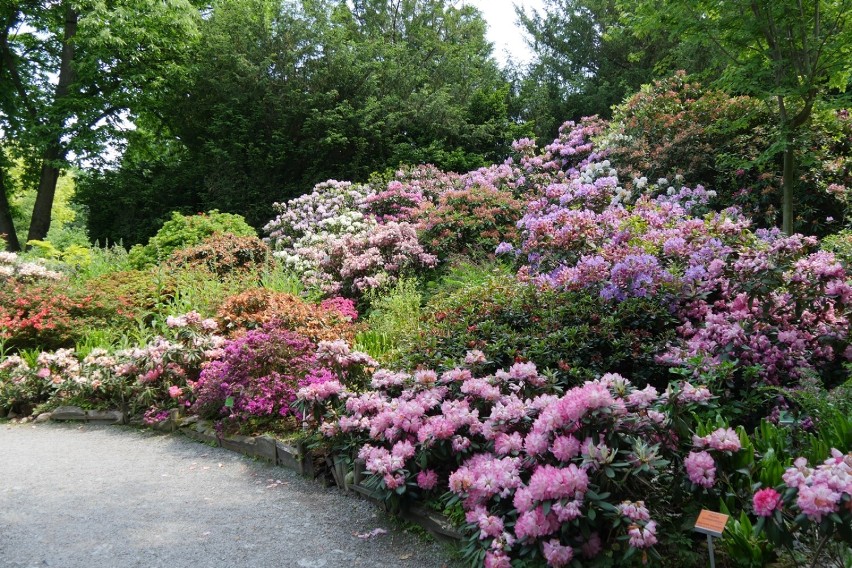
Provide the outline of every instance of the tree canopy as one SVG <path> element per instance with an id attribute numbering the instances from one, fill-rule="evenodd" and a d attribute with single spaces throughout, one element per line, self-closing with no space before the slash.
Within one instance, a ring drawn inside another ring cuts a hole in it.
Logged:
<path id="1" fill-rule="evenodd" d="M 180 71 L 178 63 L 184 47 L 196 34 L 198 11 L 188 0 L 131 0 L 115 3 L 102 0 L 56 1 L 12 0 L 0 5 L 0 127 L 4 135 L 3 151 L 24 159 L 30 174 L 28 181 L 38 188 L 27 240 L 43 240 L 50 226 L 51 209 L 60 172 L 68 166 L 70 160 L 100 156 L 106 142 L 122 130 L 125 120 L 145 98 L 152 97 Z M 18 248 L 19 242 L 10 221 L 8 199 L 10 159 L 5 154 L 0 163 L 0 232 L 6 234 L 9 248 Z"/>
<path id="2" fill-rule="evenodd" d="M 852 70 L 852 0 L 643 0 L 631 3 L 634 9 L 632 20 L 639 35 L 666 33 L 671 37 L 685 37 L 690 41 L 715 51 L 726 64 L 720 82 L 728 91 L 756 96 L 776 106 L 779 138 L 776 148 L 783 154 L 783 230 L 790 234 L 794 228 L 793 197 L 797 166 L 796 141 L 802 127 L 810 121 L 815 105 L 846 89 Z"/>
<path id="3" fill-rule="evenodd" d="M 122 216 L 142 213 L 153 227 L 173 209 L 238 211 L 257 227 L 270 218 L 272 203 L 307 191 L 315 183 L 332 178 L 365 181 L 372 174 L 407 163 L 431 163 L 448 170 L 468 170 L 506 157 L 512 140 L 528 132 L 510 116 L 510 87 L 492 57 L 482 17 L 477 10 L 442 0 L 357 1 L 307 0 L 283 3 L 270 0 L 214 1 L 202 22 L 200 40 L 192 46 L 185 74 L 154 107 L 143 125 L 148 134 L 137 133 L 119 170 L 99 173 L 82 183 L 81 197 L 91 210 L 102 209 L 89 219 L 93 237 L 136 241 L 145 235 L 125 233 L 118 221 Z M 169 196 L 161 209 L 151 211 L 148 191 L 126 198 L 140 181 Z M 146 145 L 171 148 L 165 153 L 147 151 Z"/>

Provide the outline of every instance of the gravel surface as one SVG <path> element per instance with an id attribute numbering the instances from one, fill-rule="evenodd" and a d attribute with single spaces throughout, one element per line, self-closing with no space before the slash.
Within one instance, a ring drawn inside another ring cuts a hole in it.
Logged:
<path id="1" fill-rule="evenodd" d="M 285 470 L 177 436 L 112 426 L 46 424 L 0 424 L 0 567 L 110 567 L 198 567 L 443 567 L 452 565 L 448 549 L 402 530 L 394 521 L 367 502 Z M 361 539 L 376 528 L 387 529 L 387 533 Z"/>

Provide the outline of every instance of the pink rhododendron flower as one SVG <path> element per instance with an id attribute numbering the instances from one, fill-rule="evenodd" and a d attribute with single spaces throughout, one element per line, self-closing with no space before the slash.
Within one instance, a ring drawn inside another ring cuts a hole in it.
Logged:
<path id="1" fill-rule="evenodd" d="M 183 393 L 183 389 L 177 386 L 178 385 L 173 385 L 168 388 L 168 393 L 171 398 L 176 398 L 180 397 Z"/>
<path id="2" fill-rule="evenodd" d="M 418 486 L 422 489 L 426 490 L 430 490 L 434 489 L 437 485 L 438 481 L 438 475 L 435 471 L 431 470 L 424 470 L 419 472 L 416 479 Z"/>
<path id="3" fill-rule="evenodd" d="M 581 547 L 584 558 L 591 559 L 598 555 L 602 550 L 602 545 L 600 537 L 597 533 L 592 533 L 589 538 Z"/>
<path id="4" fill-rule="evenodd" d="M 797 498 L 796 503 L 800 510 L 812 520 L 816 522 L 820 522 L 824 516 L 837 511 L 839 501 L 841 497 L 840 493 L 834 491 L 826 485 L 822 484 L 816 484 L 811 486 L 805 485 L 799 487 L 799 492 Z"/>
<path id="5" fill-rule="evenodd" d="M 643 528 L 633 524 L 628 530 L 629 542 L 630 546 L 641 549 L 649 548 L 657 543 L 656 530 L 656 523 L 653 521 L 649 521 Z"/>
<path id="6" fill-rule="evenodd" d="M 769 518 L 776 509 L 780 508 L 781 502 L 781 495 L 772 488 L 765 488 L 755 493 L 753 497 L 753 507 L 756 515 Z"/>
<path id="7" fill-rule="evenodd" d="M 701 437 L 693 436 L 693 444 L 698 448 L 709 447 L 715 450 L 722 451 L 730 451 L 735 452 L 741 450 L 741 445 L 738 434 L 731 428 L 719 428 L 707 436 Z"/>
<path id="8" fill-rule="evenodd" d="M 714 459 L 705 451 L 700 452 L 691 452 L 684 461 L 688 476 L 691 482 L 705 488 L 709 488 L 713 486 L 715 482 L 715 473 L 716 471 Z"/>
<path id="9" fill-rule="evenodd" d="M 581 442 L 573 436 L 559 436 L 553 440 L 550 450 L 555 457 L 562 462 L 568 462 L 572 459 L 580 455 Z"/>
<path id="10" fill-rule="evenodd" d="M 807 466 L 807 459 L 803 457 L 798 457 L 794 462 L 794 467 L 788 468 L 782 476 L 782 478 L 788 487 L 796 487 L 797 488 L 805 485 L 812 472 Z"/>
<path id="11" fill-rule="evenodd" d="M 484 562 L 484 568 L 511 568 L 511 562 L 504 552 L 500 551 L 493 552 L 489 550 L 486 554 Z"/>
<path id="12" fill-rule="evenodd" d="M 618 512 L 623 516 L 633 521 L 646 521 L 650 520 L 649 510 L 645 506 L 643 501 L 633 502 L 629 501 L 625 501 L 620 504 L 617 507 Z"/>
<path id="13" fill-rule="evenodd" d="M 567 566 L 572 560 L 574 553 L 572 547 L 560 543 L 558 539 L 552 539 L 542 543 L 542 552 L 549 566 L 557 568 Z"/>
<path id="14" fill-rule="evenodd" d="M 472 366 L 477 364 L 481 364 L 486 362 L 486 358 L 484 353 L 480 350 L 472 350 L 467 352 L 464 361 L 465 365 Z"/>

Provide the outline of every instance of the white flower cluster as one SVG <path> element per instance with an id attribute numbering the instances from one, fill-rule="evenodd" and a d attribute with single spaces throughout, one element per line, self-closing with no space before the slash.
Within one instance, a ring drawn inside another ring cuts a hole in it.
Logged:
<path id="1" fill-rule="evenodd" d="M 371 190 L 368 186 L 354 185 L 350 182 L 330 180 L 316 185 L 311 193 L 290 200 L 285 203 L 276 203 L 272 206 L 279 214 L 264 227 L 264 231 L 270 236 L 266 239 L 274 250 L 282 250 L 294 247 L 297 241 L 303 237 L 316 231 L 316 227 L 325 222 L 330 229 L 339 223 L 345 225 L 345 221 L 336 222 L 332 220 L 348 212 L 357 212 L 361 202 Z"/>
<path id="2" fill-rule="evenodd" d="M 43 265 L 37 262 L 22 261 L 17 254 L 12 252 L 0 251 L 0 275 L 9 278 L 17 278 L 21 280 L 33 281 L 38 280 L 60 280 L 64 276 L 59 272 L 53 271 L 48 269 Z"/>
<path id="3" fill-rule="evenodd" d="M 317 185 L 312 193 L 298 197 L 283 204 L 274 204 L 280 214 L 263 228 L 269 235 L 267 240 L 274 250 L 274 256 L 282 261 L 287 268 L 304 277 L 310 278 L 316 275 L 318 267 L 326 260 L 331 241 L 346 235 L 363 235 L 376 226 L 376 222 L 366 216 L 360 211 L 361 205 L 370 191 L 369 187 L 331 180 Z"/>

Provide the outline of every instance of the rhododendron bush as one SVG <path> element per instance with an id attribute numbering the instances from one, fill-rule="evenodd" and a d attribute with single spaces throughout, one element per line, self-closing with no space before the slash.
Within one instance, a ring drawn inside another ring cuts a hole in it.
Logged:
<path id="1" fill-rule="evenodd" d="M 551 381 L 530 363 L 521 363 L 482 377 L 477 371 L 485 361 L 483 353 L 473 350 L 466 358 L 466 366 L 441 373 L 428 370 L 407 373 L 379 370 L 372 376 L 372 390 L 359 395 L 334 382 L 302 388 L 298 394 L 311 421 L 330 440 L 347 448 L 357 439 L 361 444 L 358 454 L 378 486 L 393 494 L 415 499 L 438 498 L 450 489 L 449 505 L 460 501 L 472 539 L 468 554 L 489 566 L 508 566 L 511 559 L 538 559 L 552 566 L 567 566 L 573 557 L 590 560 L 621 547 L 627 558 L 658 558 L 655 546 L 665 530 L 672 530 L 681 514 L 664 495 L 684 479 L 683 459 L 678 454 L 685 417 L 698 406 L 712 404 L 713 397 L 706 388 L 677 381 L 662 393 L 650 386 L 640 390 L 620 375 L 609 374 L 560 394 Z M 721 429 L 707 438 L 715 451 L 728 452 L 739 450 L 737 435 Z M 687 461 L 686 469 L 694 478 L 697 466 Z M 706 469 L 700 481 L 708 487 Z"/>
<path id="2" fill-rule="evenodd" d="M 705 204 L 710 195 L 702 188 L 678 190 L 652 199 L 645 194 L 634 201 L 620 188 L 618 177 L 609 162 L 591 153 L 579 169 L 571 169 L 568 181 L 548 186 L 541 197 L 528 202 L 526 214 L 518 225 L 523 229 L 520 244 L 500 247 L 506 255 L 516 250 L 524 262 L 518 276 L 543 286 L 569 290 L 585 290 L 616 303 L 632 297 L 650 297 L 668 306 L 682 320 L 678 330 L 681 339 L 660 357 L 670 363 L 683 364 L 699 355 L 712 365 L 728 359 L 739 361 L 742 366 L 759 366 L 760 377 L 769 384 L 790 384 L 805 371 L 818 370 L 825 375 L 829 384 L 836 383 L 848 337 L 848 312 L 852 295 L 845 270 L 831 253 L 816 250 L 817 239 L 798 235 L 785 237 L 776 230 L 749 231 L 750 221 L 733 209 L 697 217 L 692 210 Z M 569 135 L 574 145 L 587 152 L 590 142 L 586 136 Z M 585 132 L 582 124 L 574 130 Z"/>
<path id="3" fill-rule="evenodd" d="M 216 419 L 223 418 L 232 422 L 286 417 L 292 414 L 290 406 L 295 399 L 295 389 L 303 382 L 310 383 L 315 376 L 316 360 L 314 354 L 315 346 L 305 337 L 279 327 L 272 321 L 262 328 L 249 331 L 243 335 L 224 344 L 221 357 L 208 363 L 193 386 L 196 398 L 191 410 L 203 417 Z"/>
<path id="4" fill-rule="evenodd" d="M 57 349 L 74 345 L 74 327 L 100 309 L 90 299 L 64 295 L 64 275 L 0 253 L 0 337 L 11 350 L 0 362 L 0 409 L 28 413 L 37 405 L 73 402 L 126 409 L 153 425 L 179 409 L 210 419 L 229 432 L 302 432 L 318 452 L 367 468 L 367 486 L 393 505 L 424 504 L 446 512 L 468 536 L 467 560 L 482 566 L 613 566 L 664 563 L 700 564 L 697 541 L 686 535 L 700 508 L 731 511 L 732 519 L 720 546 L 728 561 L 767 564 L 789 549 L 795 562 L 841 558 L 852 538 L 852 424 L 843 384 L 852 368 L 849 234 L 826 240 L 755 227 L 742 208 L 771 219 L 773 197 L 752 191 L 775 186 L 757 162 L 738 171 L 726 149 L 756 146 L 764 134 L 735 128 L 737 138 L 720 149 L 726 131 L 708 126 L 707 121 L 734 120 L 755 105 L 750 99 L 703 92 L 680 75 L 636 96 L 620 109 L 615 126 L 595 117 L 565 124 L 550 145 L 519 139 L 505 162 L 458 175 L 429 166 L 408 166 L 364 185 L 330 180 L 275 208 L 278 216 L 265 227 L 268 246 L 298 285 L 258 278 L 268 247 L 255 238 L 179 232 L 180 242 L 196 245 L 173 253 L 155 282 L 141 271 L 109 274 L 81 288 L 115 296 L 112 315 L 132 310 L 141 327 L 158 320 L 154 308 L 179 300 L 202 312 L 207 288 L 183 295 L 169 269 L 190 262 L 234 285 L 218 293 L 216 321 L 193 312 L 168 318 L 160 336 L 131 349 Z M 821 211 L 828 191 L 832 207 L 848 199 L 848 115 L 838 114 L 836 127 L 813 137 L 830 146 L 820 167 L 810 161 L 803 181 L 816 180 Z M 703 184 L 733 177 L 745 194 Z M 58 350 L 28 353 L 19 348 L 48 344 Z M 211 220 L 177 217 L 184 224 Z"/>
<path id="5" fill-rule="evenodd" d="M 81 401 L 97 407 L 122 409 L 132 414 L 147 409 L 146 419 L 152 423 L 168 416 L 169 409 L 186 407 L 191 399 L 191 389 L 198 376 L 205 361 L 218 356 L 224 339 L 215 334 L 218 325 L 211 319 L 202 319 L 195 311 L 181 316 L 168 318 L 168 336 L 158 336 L 145 345 L 111 352 L 101 348 L 94 349 L 82 358 L 72 349 L 61 349 L 54 352 L 41 352 L 30 362 L 18 355 L 7 357 L 0 365 L 0 407 L 15 410 L 34 407 L 51 399 L 57 404 Z"/>
<path id="6" fill-rule="evenodd" d="M 250 288 L 227 299 L 218 310 L 218 317 L 222 327 L 230 334 L 237 335 L 247 330 L 259 328 L 275 320 L 277 327 L 298 333 L 313 341 L 344 339 L 351 341 L 355 330 L 351 324 L 358 316 L 352 301 L 341 297 L 328 298 L 318 305 L 310 303 L 293 295 L 261 288 Z"/>
<path id="7" fill-rule="evenodd" d="M 14 253 L 0 251 L 0 341 L 5 349 L 53 349 L 72 346 L 79 337 L 81 328 L 88 324 L 115 323 L 123 318 L 115 299 L 94 296 L 69 290 L 68 279 L 63 273 L 48 269 L 42 263 L 23 260 Z"/>

